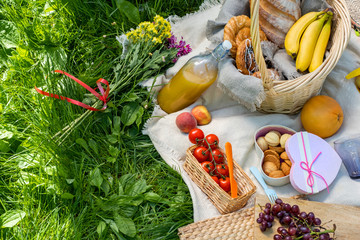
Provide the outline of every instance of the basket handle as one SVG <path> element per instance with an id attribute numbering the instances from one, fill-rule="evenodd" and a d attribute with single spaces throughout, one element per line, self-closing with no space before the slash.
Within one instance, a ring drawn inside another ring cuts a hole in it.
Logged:
<path id="1" fill-rule="evenodd" d="M 258 66 L 263 84 L 265 90 L 269 90 L 271 93 L 275 94 L 275 92 L 273 88 L 273 79 L 270 78 L 267 71 L 267 67 L 263 56 L 260 42 L 259 29 L 259 4 L 260 0 L 251 0 L 250 3 L 250 10 L 251 22 L 250 31 L 252 42 L 253 49 L 255 57 L 255 60 Z"/>

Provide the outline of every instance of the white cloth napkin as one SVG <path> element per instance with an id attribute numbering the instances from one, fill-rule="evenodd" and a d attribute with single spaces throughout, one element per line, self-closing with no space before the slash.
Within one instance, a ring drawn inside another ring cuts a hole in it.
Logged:
<path id="1" fill-rule="evenodd" d="M 254 144 L 254 134 L 257 129 L 265 125 L 274 124 L 287 126 L 297 131 L 302 131 L 300 115 L 270 114 L 265 114 L 257 112 L 251 112 L 231 99 L 213 84 L 196 103 L 178 112 L 167 114 L 156 105 L 152 118 L 147 123 L 143 132 L 150 137 L 155 147 L 163 159 L 180 174 L 189 188 L 193 202 L 194 214 L 194 222 L 221 215 L 207 197 L 189 177 L 183 168 L 187 148 L 191 146 L 187 134 L 180 133 L 175 124 L 175 118 L 181 112 L 190 111 L 192 107 L 198 104 L 205 104 L 212 113 L 212 120 L 210 124 L 199 127 L 207 134 L 214 133 L 220 138 L 220 147 L 224 148 L 225 142 L 230 142 L 233 147 L 233 157 L 237 162 L 257 185 L 257 193 L 264 194 L 263 190 L 248 169 L 252 166 L 258 166 L 260 160 L 255 153 Z M 360 40 L 353 32 L 349 44 L 340 60 L 325 82 L 321 94 L 330 96 L 337 100 L 344 110 L 344 121 L 342 126 L 336 134 L 326 140 L 332 147 L 334 141 L 345 136 L 360 135 L 360 93 L 355 87 L 353 79 L 346 80 L 345 75 L 360 66 Z M 167 71 L 166 76 L 157 77 L 157 82 L 166 82 L 175 74 L 190 57 L 196 55 L 210 47 L 211 43 L 207 40 L 205 31 L 208 20 L 213 20 L 218 16 L 221 6 L 218 2 L 213 5 L 197 13 L 178 20 L 172 24 L 172 29 L 177 36 L 183 36 L 185 40 L 191 44 L 193 51 L 190 55 L 180 58 L 176 65 Z M 334 182 L 330 186 L 330 195 L 326 190 L 308 197 L 312 200 L 329 203 L 334 203 L 360 206 L 360 180 L 350 179 L 343 164 Z M 272 187 L 280 197 L 290 197 L 298 194 L 290 184 L 280 187 Z M 146 84 L 151 84 L 153 80 L 149 80 Z"/>

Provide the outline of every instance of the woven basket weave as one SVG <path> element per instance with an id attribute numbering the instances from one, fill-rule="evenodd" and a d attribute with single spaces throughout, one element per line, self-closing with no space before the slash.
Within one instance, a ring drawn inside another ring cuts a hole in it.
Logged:
<path id="1" fill-rule="evenodd" d="M 186 153 L 186 160 L 184 164 L 184 169 L 190 177 L 198 186 L 209 198 L 221 214 L 229 213 L 240 209 L 245 206 L 250 197 L 254 194 L 256 190 L 256 186 L 249 177 L 235 161 L 233 165 L 234 173 L 234 179 L 236 180 L 238 189 L 238 197 L 233 198 L 219 186 L 203 168 L 193 155 L 193 150 L 197 147 L 196 145 L 189 148 Z M 224 153 L 225 159 L 225 163 L 227 163 L 227 159 Z M 222 152 L 224 151 L 220 149 Z"/>
<path id="2" fill-rule="evenodd" d="M 246 209 L 243 209 L 239 211 L 224 215 L 190 224 L 184 227 L 178 229 L 178 234 L 181 240 L 193 239 L 200 240 L 246 240 L 253 239 L 254 235 L 254 207 Z"/>
<path id="3" fill-rule="evenodd" d="M 334 19 L 332 29 L 332 35 L 329 43 L 330 45 L 330 51 L 322 65 L 312 72 L 292 80 L 284 80 L 274 81 L 270 79 L 266 70 L 266 66 L 260 45 L 259 32 L 259 0 L 252 0 L 250 5 L 251 19 L 251 26 L 250 31 L 255 55 L 255 59 L 258 65 L 262 78 L 264 89 L 266 94 L 266 98 L 258 109 L 259 112 L 296 113 L 301 110 L 306 101 L 313 96 L 317 95 L 320 91 L 324 81 L 327 76 L 336 65 L 348 43 L 351 27 L 351 22 L 349 13 L 345 0 L 327 0 L 328 4 L 334 9 Z"/>

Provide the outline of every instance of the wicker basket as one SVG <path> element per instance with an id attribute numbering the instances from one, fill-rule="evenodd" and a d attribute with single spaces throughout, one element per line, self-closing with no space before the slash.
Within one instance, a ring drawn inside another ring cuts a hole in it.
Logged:
<path id="1" fill-rule="evenodd" d="M 191 147 L 187 150 L 185 163 L 184 168 L 190 177 L 209 198 L 221 214 L 229 213 L 240 209 L 245 206 L 251 195 L 255 193 L 256 187 L 252 181 L 237 163 L 234 160 L 234 177 L 237 183 L 238 191 L 238 197 L 233 198 L 218 185 L 211 177 L 201 166 L 201 165 L 193 155 L 192 152 L 197 147 L 196 145 Z M 225 163 L 227 163 L 227 159 L 224 153 L 225 159 Z M 224 151 L 220 149 L 222 152 Z"/>
<path id="2" fill-rule="evenodd" d="M 255 213 L 254 206 L 250 208 L 242 209 L 239 211 L 219 216 L 201 221 L 187 225 L 178 229 L 178 233 L 180 240 L 190 240 L 194 239 L 199 240 L 247 240 L 254 239 L 254 217 Z"/>
<path id="3" fill-rule="evenodd" d="M 301 110 L 306 101 L 313 96 L 317 95 L 321 90 L 324 80 L 336 65 L 347 45 L 350 36 L 351 24 L 350 15 L 344 0 L 327 0 L 328 4 L 334 9 L 334 23 L 332 29 L 332 35 L 329 43 L 330 45 L 330 52 L 322 65 L 312 72 L 292 80 L 284 80 L 274 81 L 270 79 L 266 70 L 266 64 L 261 49 L 259 35 L 259 0 L 252 0 L 250 5 L 251 19 L 251 26 L 250 30 L 253 43 L 253 48 L 255 55 L 255 59 L 258 65 L 262 78 L 264 89 L 266 94 L 266 98 L 258 109 L 259 112 L 296 113 Z"/>

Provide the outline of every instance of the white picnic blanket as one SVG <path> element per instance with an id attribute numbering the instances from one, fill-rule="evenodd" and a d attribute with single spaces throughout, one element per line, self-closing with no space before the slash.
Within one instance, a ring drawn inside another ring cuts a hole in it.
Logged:
<path id="1" fill-rule="evenodd" d="M 272 114 L 265 114 L 257 112 L 251 112 L 232 100 L 213 84 L 196 103 L 181 111 L 171 114 L 166 114 L 157 105 L 153 113 L 153 118 L 148 121 L 143 132 L 149 136 L 160 155 L 168 164 L 181 174 L 190 191 L 193 202 L 194 214 L 194 222 L 221 215 L 207 197 L 189 177 L 183 168 L 186 149 L 191 145 L 186 134 L 181 133 L 175 125 L 175 118 L 180 112 L 189 111 L 196 104 L 205 104 L 212 113 L 212 120 L 210 124 L 199 127 L 207 134 L 214 133 L 220 138 L 220 147 L 224 148 L 225 141 L 232 143 L 234 158 L 250 177 L 258 187 L 256 192 L 264 194 L 263 190 L 248 169 L 252 166 L 258 166 L 260 160 L 255 152 L 253 139 L 255 131 L 262 126 L 272 124 L 278 124 L 286 126 L 298 131 L 305 130 L 302 129 L 299 115 Z M 334 141 L 342 137 L 360 134 L 360 94 L 354 85 L 353 80 L 346 80 L 345 75 L 356 68 L 360 67 L 360 39 L 352 32 L 350 42 L 342 57 L 332 72 L 327 78 L 323 87 L 321 94 L 330 96 L 337 100 L 344 110 L 344 121 L 342 126 L 336 134 L 326 140 L 332 147 Z M 172 25 L 172 30 L 176 36 L 183 36 L 187 43 L 191 45 L 193 52 L 187 56 L 181 57 L 174 67 L 168 69 L 165 76 L 158 77 L 157 82 L 161 81 L 166 82 L 178 71 L 189 58 L 212 47 L 205 34 L 207 21 L 214 20 L 218 15 L 222 4 L 216 1 L 207 1 L 205 6 L 198 12 L 180 19 L 175 19 Z M 334 203 L 360 206 L 360 180 L 350 179 L 343 163 L 336 179 L 330 186 L 330 195 L 326 190 L 308 197 L 312 200 L 329 203 Z M 290 184 L 280 187 L 272 187 L 280 197 L 290 197 L 298 194 Z"/>

